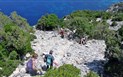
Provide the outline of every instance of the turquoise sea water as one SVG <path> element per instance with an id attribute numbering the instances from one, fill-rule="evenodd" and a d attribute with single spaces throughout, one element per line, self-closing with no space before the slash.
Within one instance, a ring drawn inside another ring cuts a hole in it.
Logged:
<path id="1" fill-rule="evenodd" d="M 105 10 L 114 3 L 116 3 L 122 1 L 123 1 L 123 0 L 0 0 L 0 11 L 4 12 L 5 14 L 10 15 L 11 12 L 13 11 L 17 11 L 18 14 L 26 18 L 31 25 L 33 25 L 37 23 L 37 21 L 41 16 L 46 14 L 47 13 L 53 13 L 57 14 L 59 18 L 60 18 L 68 14 L 69 14 L 74 11 L 79 10 Z"/>

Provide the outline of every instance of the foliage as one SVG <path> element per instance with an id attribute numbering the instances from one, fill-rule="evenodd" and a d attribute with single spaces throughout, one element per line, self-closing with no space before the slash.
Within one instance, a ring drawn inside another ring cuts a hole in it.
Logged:
<path id="1" fill-rule="evenodd" d="M 120 37 L 122 40 L 120 41 L 123 41 L 123 31 L 123 26 L 118 30 L 118 34 L 122 37 Z"/>
<path id="2" fill-rule="evenodd" d="M 101 77 L 99 75 L 92 71 L 88 72 L 90 73 L 86 73 L 88 74 L 83 77 Z"/>
<path id="3" fill-rule="evenodd" d="M 78 11 L 76 11 L 67 16 L 68 19 L 76 17 L 84 17 L 89 19 L 90 20 L 96 20 L 96 18 L 101 18 L 105 20 L 105 19 L 109 19 L 111 17 L 111 13 L 103 11 L 96 11 L 84 10 L 85 11 L 80 10 Z"/>
<path id="4" fill-rule="evenodd" d="M 123 77 L 123 65 L 122 67 L 123 63 L 118 61 L 116 60 L 118 59 L 112 59 L 108 61 L 109 62 L 105 64 L 105 73 L 107 76 L 108 77 Z"/>
<path id="5" fill-rule="evenodd" d="M 7 17 L 9 16 L 2 14 L 4 13 L 0 12 L 0 29 L 4 27 L 3 26 L 11 23 L 13 21 L 9 18 Z"/>
<path id="6" fill-rule="evenodd" d="M 106 75 L 105 77 L 107 76 L 108 77 L 123 77 L 123 65 L 122 67 L 123 63 L 123 43 L 122 45 L 123 39 L 123 25 L 117 32 L 116 30 L 114 34 L 110 35 L 105 39 L 106 41 L 107 48 L 106 51 L 105 55 L 107 59 L 108 57 L 108 62 L 106 63 L 104 67 L 105 67 L 104 72 Z M 113 22 L 114 23 L 110 26 L 115 26 L 118 24 L 115 22 L 123 21 L 123 8 L 122 10 L 123 5 L 122 5 L 123 3 L 122 2 L 120 3 L 115 4 L 111 7 L 114 9 L 111 9 L 112 14 L 111 18 Z"/>
<path id="7" fill-rule="evenodd" d="M 8 50 L 9 51 L 13 51 L 11 50 L 16 49 L 17 53 L 21 56 L 28 52 L 32 51 L 30 41 L 30 34 L 26 32 L 25 32 L 22 30 L 17 26 L 13 24 L 8 24 L 10 25 L 5 25 L 4 28 L 6 35 L 4 36 L 5 40 L 4 38 L 5 42 L 3 41 L 6 45 L 6 47 Z"/>
<path id="8" fill-rule="evenodd" d="M 44 76 L 45 77 L 80 77 L 80 70 L 72 65 L 68 64 L 66 64 L 62 66 L 57 69 L 52 69 L 47 72 Z"/>
<path id="9" fill-rule="evenodd" d="M 105 58 L 106 58 L 110 61 L 108 62 L 107 63 L 105 67 L 105 73 L 111 77 L 122 77 L 122 73 L 120 72 L 123 72 L 122 69 L 118 71 L 115 71 L 122 67 L 121 65 L 122 64 L 123 60 L 123 44 L 120 42 L 123 42 L 123 27 L 121 28 L 117 31 L 115 31 L 109 30 L 109 24 L 106 23 L 107 19 L 112 19 L 113 23 L 112 26 L 113 26 L 117 25 L 116 21 L 122 21 L 123 13 L 112 13 L 100 11 L 90 11 L 84 10 L 86 11 L 78 11 L 74 12 L 67 16 L 66 15 L 66 20 L 63 21 L 64 25 L 64 27 L 66 27 L 70 29 L 71 30 L 77 29 L 75 30 L 77 30 L 75 34 L 75 35 L 80 38 L 85 36 L 83 35 L 88 35 L 90 39 L 101 39 L 105 40 L 106 45 L 107 47 L 106 46 Z M 113 64 L 109 62 L 113 62 L 114 60 L 115 59 L 118 61 L 116 62 L 122 63 L 117 65 L 113 63 Z M 96 21 L 97 18 L 101 18 L 101 21 Z M 110 68 L 110 70 L 106 69 L 109 68 Z M 112 64 L 113 66 L 110 65 Z M 115 68 L 116 70 L 114 70 Z"/>
<path id="10" fill-rule="evenodd" d="M 117 23 L 114 21 L 111 25 L 112 27 L 117 26 Z"/>
<path id="11" fill-rule="evenodd" d="M 9 55 L 9 59 L 14 60 L 18 59 L 17 58 L 17 54 L 18 55 L 16 51 L 12 51 Z"/>
<path id="12" fill-rule="evenodd" d="M 0 71 L 0 77 L 6 76 L 7 77 L 13 72 L 19 63 L 19 60 L 11 60 L 1 61 L 0 59 L 0 66 L 2 69 Z"/>
<path id="13" fill-rule="evenodd" d="M 29 33 L 34 31 L 32 29 L 26 21 L 25 19 L 18 15 L 17 14 L 16 12 L 13 12 L 10 17 L 7 16 L 2 13 L 0 13 L 0 21 L 1 19 L 0 24 L 0 68 L 3 68 L 1 69 L 0 70 L 0 77 L 6 76 L 7 77 L 14 71 L 17 66 L 21 61 L 22 57 L 23 56 L 28 52 L 32 52 L 31 44 L 30 41 L 35 37 Z M 33 36 L 33 38 L 31 37 Z"/>
<path id="14" fill-rule="evenodd" d="M 93 29 L 93 25 L 89 23 L 87 23 L 88 19 L 86 18 L 76 17 L 70 20 L 66 21 L 63 22 L 67 25 L 65 26 L 71 30 L 77 29 L 77 30 L 76 34 L 81 37 L 82 37 L 82 35 L 86 34 L 90 34 L 91 32 L 89 31 L 93 30 L 92 27 Z"/>
<path id="15" fill-rule="evenodd" d="M 30 26 L 26 19 L 17 14 L 17 11 L 16 13 L 15 11 L 11 13 L 10 17 L 13 22 L 17 25 L 24 30 L 28 32 L 33 32 L 32 26 L 31 28 Z"/>
<path id="16" fill-rule="evenodd" d="M 105 55 L 107 56 L 105 57 L 109 59 L 109 60 L 105 65 L 105 72 L 107 76 L 114 77 L 122 77 L 123 75 L 122 71 L 123 73 L 123 65 L 122 67 L 123 63 L 123 49 L 121 48 L 122 44 L 121 45 L 122 39 L 122 37 L 123 27 L 121 28 L 116 32 L 115 31 L 115 35 L 111 36 L 106 39 L 107 51 Z"/>
<path id="17" fill-rule="evenodd" d="M 86 11 L 78 11 L 74 12 L 68 16 L 66 16 L 67 20 L 62 21 L 64 22 L 64 26 L 70 29 L 71 30 L 72 30 L 76 29 L 77 31 L 76 30 L 76 35 L 80 37 L 78 38 L 85 37 L 83 36 L 87 35 L 90 37 L 88 38 L 101 39 L 105 39 L 106 36 L 108 36 L 106 35 L 112 31 L 108 29 L 109 25 L 106 23 L 105 19 L 107 19 L 111 17 L 107 15 L 110 15 L 110 13 L 106 13 L 102 11 L 90 11 L 84 10 Z M 102 20 L 99 22 L 96 21 L 97 18 L 101 18 Z"/>
<path id="18" fill-rule="evenodd" d="M 46 15 L 41 17 L 38 21 L 36 29 L 37 27 L 37 29 L 48 30 L 54 30 L 52 29 L 57 28 L 59 21 L 58 17 L 54 14 L 46 14 Z"/>

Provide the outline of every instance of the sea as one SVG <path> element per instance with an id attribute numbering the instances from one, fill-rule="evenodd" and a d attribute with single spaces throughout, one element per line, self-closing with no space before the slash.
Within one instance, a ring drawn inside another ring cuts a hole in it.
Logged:
<path id="1" fill-rule="evenodd" d="M 105 10 L 109 8 L 112 4 L 117 3 L 123 1 L 123 0 L 0 0 L 0 11 L 9 16 L 11 13 L 11 12 L 15 11 L 21 16 L 25 18 L 26 18 L 30 25 L 35 25 L 41 16 L 45 15 L 46 14 L 50 14 L 54 13 L 55 14 L 60 18 L 64 17 L 64 16 L 69 14 L 77 10 Z"/>

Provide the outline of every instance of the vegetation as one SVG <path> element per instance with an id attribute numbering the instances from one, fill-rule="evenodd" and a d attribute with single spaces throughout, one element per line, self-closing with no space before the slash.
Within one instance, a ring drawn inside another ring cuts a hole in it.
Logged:
<path id="1" fill-rule="evenodd" d="M 99 11 L 100 12 L 96 11 L 76 11 L 78 12 L 74 12 L 65 18 L 69 19 L 62 22 L 64 22 L 64 26 L 70 29 L 71 30 L 77 29 L 76 35 L 80 37 L 80 38 L 86 36 L 84 35 L 88 35 L 90 39 L 91 38 L 100 39 L 104 39 L 106 35 L 107 31 L 108 33 L 111 32 L 108 28 L 109 26 L 106 22 L 106 20 L 105 19 L 110 17 L 111 16 L 107 16 L 111 13 L 106 13 L 106 14 L 102 11 L 103 12 Z M 97 20 L 97 16 L 99 18 L 100 16 L 101 20 L 99 22 L 95 20 Z"/>
<path id="2" fill-rule="evenodd" d="M 115 36 L 114 37 L 112 36 L 108 39 L 106 43 L 107 45 L 107 51 L 106 55 L 109 60 L 107 64 L 106 62 L 105 69 L 105 73 L 110 76 L 113 77 L 122 77 L 123 75 L 122 71 L 123 73 L 123 65 L 122 67 L 123 63 L 123 50 L 122 46 L 123 46 L 121 42 L 123 41 L 123 37 L 122 39 L 123 35 L 122 33 L 123 31 L 123 27 L 121 28 L 117 31 Z"/>
<path id="3" fill-rule="evenodd" d="M 42 17 L 39 21 L 37 25 L 37 28 L 39 28 L 43 29 L 45 25 L 45 29 L 46 27 L 53 28 L 57 28 L 57 25 L 59 25 L 64 28 L 68 28 L 68 29 L 72 30 L 76 29 L 77 30 L 75 34 L 76 37 L 81 38 L 87 36 L 89 36 L 89 39 L 101 39 L 105 40 L 107 46 L 105 54 L 105 58 L 109 59 L 105 66 L 105 72 L 106 76 L 113 77 L 121 77 L 123 76 L 122 74 L 123 70 L 121 65 L 123 65 L 123 44 L 120 42 L 123 42 L 123 27 L 118 30 L 119 31 L 114 31 L 109 29 L 109 26 L 116 26 L 118 21 L 123 21 L 123 12 L 116 13 L 101 11 L 90 11 L 86 10 L 82 11 L 79 10 L 74 12 L 69 15 L 66 16 L 62 19 L 58 19 L 57 16 L 50 14 L 52 15 L 46 15 Z M 90 77 L 94 75 L 94 77 L 99 77 L 92 72 L 91 72 L 86 76 L 89 77 Z M 113 22 L 112 25 L 107 24 L 107 22 L 105 22 L 109 19 L 112 19 Z M 100 18 L 99 22 L 98 20 L 97 22 L 97 18 Z"/>
<path id="4" fill-rule="evenodd" d="M 41 17 L 38 22 L 37 25 L 36 29 L 37 27 L 37 29 L 46 30 L 52 30 L 56 28 L 57 28 L 59 21 L 58 17 L 54 14 L 46 14 L 46 15 Z"/>
<path id="5" fill-rule="evenodd" d="M 91 72 L 87 73 L 87 75 L 83 77 L 101 77 L 97 75 L 99 74 L 94 73 L 96 72 L 90 71 Z"/>
<path id="6" fill-rule="evenodd" d="M 72 65 L 68 64 L 66 64 L 62 66 L 57 69 L 52 69 L 47 72 L 44 76 L 45 77 L 80 77 L 80 69 L 77 68 Z"/>
<path id="7" fill-rule="evenodd" d="M 123 47 L 122 49 L 123 45 L 121 43 L 123 40 L 123 27 L 121 28 L 117 31 L 115 31 L 109 30 L 109 24 L 106 23 L 107 18 L 108 19 L 112 19 L 113 23 L 112 26 L 115 26 L 116 25 L 116 21 L 122 21 L 122 18 L 121 17 L 123 13 L 118 14 L 114 14 L 114 15 L 111 13 L 98 12 L 84 11 L 79 11 L 75 12 L 66 17 L 69 20 L 65 20 L 64 22 L 65 26 L 71 30 L 73 29 L 77 29 L 76 34 L 77 35 L 80 37 L 83 37 L 84 35 L 88 35 L 90 39 L 101 39 L 105 40 L 107 46 L 105 54 L 105 57 L 109 60 L 105 66 L 105 72 L 106 76 L 105 77 L 107 76 L 112 77 L 121 77 L 123 76 L 122 72 L 123 72 L 122 66 L 121 66 L 123 63 Z M 103 20 L 99 21 L 96 21 L 97 18 L 101 18 Z M 118 18 L 119 17 L 121 18 Z"/>
<path id="8" fill-rule="evenodd" d="M 0 77 L 4 76 L 8 76 L 14 71 L 17 66 L 21 61 L 24 55 L 28 52 L 32 52 L 30 41 L 33 39 L 32 36 L 31 34 L 30 36 L 30 32 L 33 32 L 32 28 L 29 25 L 25 20 L 25 19 L 21 17 L 15 12 L 13 12 L 10 17 L 10 18 L 2 13 L 0 13 L 0 21 L 1 19 L 0 24 L 0 69 L 1 67 L 0 73 Z"/>
<path id="9" fill-rule="evenodd" d="M 11 13 L 10 17 L 13 21 L 13 23 L 14 23 L 24 30 L 28 32 L 33 32 L 33 30 L 30 26 L 28 22 L 27 24 L 27 20 L 24 18 L 20 16 L 15 12 L 15 11 Z"/>
<path id="10" fill-rule="evenodd" d="M 109 24 L 106 23 L 106 19 L 112 19 L 112 21 L 114 21 L 113 25 L 111 26 L 115 26 L 116 25 L 116 21 L 122 21 L 122 17 L 121 19 L 123 13 L 118 13 L 113 15 L 112 13 L 96 12 L 94 12 L 92 11 L 91 15 L 89 12 L 91 11 L 89 11 L 79 11 L 75 12 L 69 15 L 68 18 L 70 20 L 63 21 L 65 22 L 65 26 L 70 29 L 74 28 L 75 29 L 76 27 L 77 31 L 76 34 L 80 36 L 87 35 L 88 35 L 90 39 L 92 38 L 97 39 L 101 39 L 105 40 L 107 46 L 105 54 L 105 57 L 109 60 L 105 66 L 105 72 L 106 76 L 105 77 L 107 76 L 112 77 L 121 77 L 123 76 L 122 71 L 123 73 L 123 69 L 121 65 L 123 65 L 123 45 L 121 43 L 123 40 L 123 26 L 117 31 L 115 31 L 109 30 Z M 96 18 L 100 18 L 98 17 L 102 18 L 102 20 L 97 22 L 96 19 Z"/>
<path id="11" fill-rule="evenodd" d="M 110 26 L 106 21 L 111 18 L 113 22 L 111 26 L 117 26 L 116 25 L 118 24 L 115 22 L 119 21 L 123 21 L 123 13 L 121 8 L 120 11 L 121 12 L 117 12 L 111 13 L 113 12 L 95 11 L 91 11 L 87 10 L 81 11 L 76 11 L 67 16 L 62 19 L 60 19 L 54 14 L 46 14 L 46 15 L 41 17 L 38 22 L 36 28 L 42 30 L 52 30 L 56 29 L 60 24 L 60 27 L 67 28 L 71 30 L 77 29 L 75 30 L 77 30 L 75 34 L 77 36 L 75 37 L 81 38 L 87 36 L 89 36 L 89 39 L 101 39 L 105 40 L 106 45 L 107 45 L 105 54 L 105 58 L 109 61 L 105 64 L 104 74 L 105 72 L 105 77 L 123 77 L 123 42 L 123 26 L 117 31 L 109 30 L 109 26 Z M 32 35 L 31 36 L 30 31 L 32 34 L 33 30 L 29 25 L 27 22 L 27 20 L 18 15 L 16 12 L 11 13 L 11 14 L 9 17 L 0 12 L 0 77 L 5 76 L 9 76 L 12 72 L 17 66 L 21 61 L 24 55 L 28 52 L 32 52 L 30 41 L 34 39 L 36 37 Z M 57 69 L 52 69 L 47 72 L 44 76 L 45 77 L 80 77 L 80 70 L 75 67 L 71 65 L 67 64 L 62 66 Z M 99 77 L 97 74 L 91 71 L 84 77 Z M 100 18 L 99 22 L 98 20 L 97 22 L 97 18 Z"/>
<path id="12" fill-rule="evenodd" d="M 81 10 L 73 12 L 69 15 L 68 15 L 62 19 L 58 19 L 57 16 L 50 14 L 52 15 L 46 15 L 41 18 L 38 22 L 37 27 L 39 29 L 45 29 L 49 27 L 50 28 L 57 28 L 58 24 L 59 25 L 64 28 L 68 28 L 68 29 L 72 30 L 76 29 L 77 30 L 75 34 L 76 37 L 81 38 L 87 36 L 89 36 L 90 39 L 101 39 L 105 40 L 107 46 L 105 54 L 105 59 L 106 57 L 109 61 L 105 66 L 105 73 L 110 76 L 112 77 L 116 77 L 115 76 L 114 74 L 120 75 L 119 76 L 119 77 L 121 76 L 121 72 L 123 72 L 121 69 L 119 74 L 116 70 L 115 73 L 114 73 L 114 69 L 110 69 L 110 70 L 107 68 L 112 68 L 112 66 L 110 66 L 110 62 L 111 63 L 115 60 L 113 59 L 117 59 L 118 62 L 121 63 L 122 59 L 123 56 L 121 47 L 123 47 L 121 44 L 121 40 L 122 42 L 123 40 L 122 34 L 123 30 L 122 28 L 117 31 L 108 30 L 110 25 L 105 22 L 109 19 L 112 19 L 113 22 L 111 26 L 117 26 L 116 21 L 122 21 L 122 17 L 123 13 L 115 13 L 100 11 L 86 11 L 88 10 L 80 11 Z M 98 77 L 95 73 L 91 72 L 89 73 L 88 73 L 86 77 Z M 97 18 L 100 18 L 100 21 L 97 21 Z M 116 66 L 115 64 L 116 68 L 114 68 L 118 70 L 117 64 Z M 54 71 L 59 72 L 56 68 Z M 50 75 L 49 74 L 49 72 L 48 72 L 46 76 Z M 123 67 L 119 65 L 118 65 L 119 67 Z"/>
<path id="13" fill-rule="evenodd" d="M 114 22 L 111 24 L 112 27 L 117 26 L 117 25 L 116 21 L 112 21 Z"/>

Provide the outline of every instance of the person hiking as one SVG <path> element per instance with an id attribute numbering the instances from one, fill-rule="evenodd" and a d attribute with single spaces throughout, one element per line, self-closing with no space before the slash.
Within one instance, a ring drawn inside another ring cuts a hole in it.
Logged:
<path id="1" fill-rule="evenodd" d="M 64 30 L 65 29 L 61 28 L 59 33 L 61 36 L 61 38 L 64 38 Z"/>
<path id="2" fill-rule="evenodd" d="M 46 63 L 47 69 L 54 67 L 53 66 L 53 62 L 56 66 L 57 64 L 58 63 L 54 62 L 54 58 L 52 54 L 54 53 L 52 52 L 54 51 L 50 50 L 49 54 L 45 54 L 45 58 L 44 59 L 46 60 L 44 60 Z"/>
<path id="3" fill-rule="evenodd" d="M 38 75 L 37 71 L 38 71 L 36 67 L 37 59 L 38 55 L 35 53 L 34 53 L 27 63 L 26 65 L 26 69 L 27 73 L 28 73 L 32 76 Z"/>

